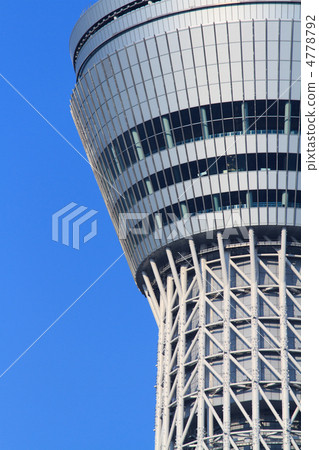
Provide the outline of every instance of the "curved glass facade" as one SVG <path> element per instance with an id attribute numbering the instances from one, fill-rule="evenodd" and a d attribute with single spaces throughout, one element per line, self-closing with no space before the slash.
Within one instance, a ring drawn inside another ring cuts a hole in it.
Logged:
<path id="1" fill-rule="evenodd" d="M 180 210 L 194 197 L 208 197 L 210 185 L 214 197 L 248 191 L 296 191 L 295 198 L 300 188 L 299 170 L 295 162 L 299 159 L 300 125 L 299 115 L 300 103 L 300 49 L 298 20 L 271 18 L 271 5 L 256 5 L 256 19 L 205 24 L 156 36 L 125 46 L 102 59 L 79 79 L 71 100 L 72 113 L 84 140 L 89 142 L 88 154 L 105 197 L 115 226 L 119 232 L 120 214 L 133 214 L 154 213 L 181 202 L 173 208 Z M 260 209 L 260 203 L 274 209 L 242 216 L 246 226 L 273 224 L 295 226 L 299 221 L 299 201 L 284 202 L 285 213 L 273 205 L 276 201 L 252 201 L 252 208 Z M 137 270 L 149 256 L 168 242 L 159 242 L 148 235 L 137 252 L 128 239 L 122 241 L 133 273 L 138 279 Z M 224 200 L 225 207 L 248 204 L 241 201 L 233 202 Z M 130 220 L 127 225 L 128 231 L 139 221 Z M 153 8 L 162 7 L 164 3 L 158 2 Z M 269 14 L 267 20 L 259 16 Z M 229 220 L 225 217 L 222 227 Z M 189 211 L 192 215 L 196 208 Z"/>

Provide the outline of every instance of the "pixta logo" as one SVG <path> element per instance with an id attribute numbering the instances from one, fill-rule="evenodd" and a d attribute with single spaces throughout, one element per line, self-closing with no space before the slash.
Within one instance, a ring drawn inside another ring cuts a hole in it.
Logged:
<path id="1" fill-rule="evenodd" d="M 72 202 L 52 215 L 52 240 L 60 243 L 60 235 L 59 230 L 61 230 L 61 240 L 62 244 L 68 246 L 72 245 L 73 248 L 79 250 L 80 248 L 80 229 L 83 224 L 90 223 L 90 231 L 83 236 L 83 243 L 87 242 L 97 235 L 97 220 L 90 221 L 98 212 L 95 210 L 91 210 L 87 211 L 88 208 L 84 206 L 78 206 L 76 203 Z M 72 244 L 70 244 L 70 229 L 72 236 Z M 86 210 L 87 212 L 83 214 Z"/>

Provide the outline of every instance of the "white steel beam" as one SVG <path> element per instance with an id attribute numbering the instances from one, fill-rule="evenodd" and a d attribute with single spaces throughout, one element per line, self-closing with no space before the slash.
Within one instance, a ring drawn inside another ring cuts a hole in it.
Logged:
<path id="1" fill-rule="evenodd" d="M 259 382 L 259 363 L 258 344 L 259 340 L 258 329 L 258 298 L 257 287 L 258 283 L 256 258 L 255 241 L 254 232 L 250 228 L 249 233 L 250 265 L 251 263 L 251 347 L 252 369 L 252 402 L 253 438 L 253 450 L 260 450 L 260 439 L 259 441 L 260 432 L 259 397 L 259 392 L 258 388 Z"/>
<path id="2" fill-rule="evenodd" d="M 287 324 L 287 312 L 286 289 L 286 245 L 287 233 L 285 228 L 283 228 L 281 234 L 281 248 L 278 253 L 279 271 L 279 294 L 280 316 L 280 327 L 281 349 L 281 364 L 282 386 L 282 409 L 283 431 L 283 450 L 290 450 L 291 443 L 290 436 L 290 422 L 289 399 L 289 380 L 288 357 L 288 347 Z"/>
<path id="3" fill-rule="evenodd" d="M 224 346 L 223 365 L 223 419 L 224 427 L 223 446 L 224 450 L 230 450 L 230 427 L 231 421 L 230 400 L 231 402 L 230 393 L 230 294 L 229 271 L 229 255 L 225 252 L 223 242 L 222 234 L 218 231 L 217 236 L 221 264 L 222 276 L 224 291 L 223 306 L 224 314 L 223 337 Z"/>

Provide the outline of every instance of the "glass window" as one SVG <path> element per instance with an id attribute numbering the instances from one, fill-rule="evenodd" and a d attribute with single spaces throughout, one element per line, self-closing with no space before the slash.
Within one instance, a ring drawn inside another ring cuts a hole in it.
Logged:
<path id="1" fill-rule="evenodd" d="M 222 205 L 223 208 L 229 206 L 230 204 L 230 198 L 229 193 L 221 193 L 221 197 Z"/>
<path id="2" fill-rule="evenodd" d="M 226 171 L 226 163 L 225 156 L 221 156 L 217 158 L 217 162 L 218 170 L 219 173 L 224 173 L 222 172 Z"/>
<path id="3" fill-rule="evenodd" d="M 188 199 L 187 202 L 188 206 L 188 210 L 190 214 L 193 214 L 195 211 L 195 203 L 194 199 Z"/>
<path id="4" fill-rule="evenodd" d="M 232 132 L 234 128 L 233 121 L 233 119 L 229 119 L 227 120 L 228 119 L 224 120 L 224 129 L 225 133 Z"/>
<path id="5" fill-rule="evenodd" d="M 190 179 L 190 175 L 188 165 L 189 164 L 185 163 L 181 165 L 181 171 L 183 180 L 186 181 Z"/>
<path id="6" fill-rule="evenodd" d="M 127 148 L 129 148 L 133 146 L 133 141 L 132 143 L 131 137 L 128 131 L 125 131 L 124 134 L 125 143 Z M 121 147 L 122 149 L 122 146 Z"/>
<path id="7" fill-rule="evenodd" d="M 149 143 L 150 150 L 152 154 L 153 154 L 158 152 L 158 148 L 156 140 L 154 136 L 148 139 Z"/>
<path id="8" fill-rule="evenodd" d="M 161 171 L 162 172 L 158 172 L 158 179 L 161 190 L 162 189 L 166 187 L 166 184 L 163 172 Z"/>
<path id="9" fill-rule="evenodd" d="M 233 105 L 234 117 L 240 117 L 240 118 L 242 117 L 242 113 L 241 102 L 234 102 Z"/>
<path id="10" fill-rule="evenodd" d="M 178 112 L 173 112 L 175 113 L 171 113 L 171 120 L 173 128 L 179 128 L 181 127 L 181 123 L 180 119 L 179 114 Z"/>
<path id="11" fill-rule="evenodd" d="M 158 147 L 160 150 L 166 148 L 166 145 L 165 140 L 163 134 L 164 133 L 161 133 L 156 135 L 156 139 L 158 144 Z"/>
<path id="12" fill-rule="evenodd" d="M 256 129 L 259 130 L 266 130 L 266 116 L 258 116 L 257 114 L 256 121 Z"/>
<path id="13" fill-rule="evenodd" d="M 257 100 L 256 103 L 256 115 L 257 117 L 262 116 L 260 115 L 266 116 L 266 101 L 264 100 Z"/>
<path id="14" fill-rule="evenodd" d="M 181 217 L 181 212 L 180 214 L 179 204 L 177 203 L 173 205 L 173 213 L 179 220 Z"/>
<path id="15" fill-rule="evenodd" d="M 245 171 L 247 170 L 246 163 L 246 155 L 244 154 L 238 154 L 237 157 L 238 171 Z"/>
<path id="16" fill-rule="evenodd" d="M 233 116 L 232 108 L 232 104 L 231 102 L 227 102 L 222 104 L 223 117 L 226 118 L 232 118 Z"/>
<path id="17" fill-rule="evenodd" d="M 169 168 L 164 170 L 167 182 L 167 185 L 171 185 L 173 184 L 173 180 L 172 175 L 171 168 Z"/>
<path id="18" fill-rule="evenodd" d="M 259 190 L 259 200 L 260 206 L 266 206 L 266 200 L 267 202 L 266 196 L 266 192 L 268 191 L 264 190 Z"/>
<path id="19" fill-rule="evenodd" d="M 215 120 L 213 123 L 213 134 L 216 135 L 223 133 L 222 121 L 220 120 Z"/>
<path id="20" fill-rule="evenodd" d="M 159 189 L 159 188 L 156 176 L 157 175 L 154 174 L 150 175 L 151 182 L 154 190 L 154 191 L 158 191 Z"/>
<path id="21" fill-rule="evenodd" d="M 203 198 L 201 197 L 199 197 L 195 199 L 196 207 L 198 213 L 202 213 L 204 210 Z"/>
<path id="22" fill-rule="evenodd" d="M 278 130 L 284 130 L 284 118 L 283 116 L 279 116 L 278 119 Z"/>
<path id="23" fill-rule="evenodd" d="M 233 172 L 237 170 L 236 165 L 236 155 L 229 155 L 226 157 L 227 163 L 227 169 L 229 172 Z"/>
<path id="24" fill-rule="evenodd" d="M 270 116 L 277 116 L 278 112 L 278 101 L 276 100 L 267 100 L 267 115 Z"/>
<path id="25" fill-rule="evenodd" d="M 242 131 L 242 119 L 240 118 L 236 118 L 238 119 L 234 119 L 235 129 L 236 132 L 238 132 Z"/>
<path id="26" fill-rule="evenodd" d="M 186 109 L 181 111 L 180 110 L 182 124 L 185 125 L 189 125 L 191 123 L 188 109 Z"/>
<path id="27" fill-rule="evenodd" d="M 172 168 L 174 177 L 175 183 L 177 183 L 181 182 L 182 178 L 181 177 L 180 168 L 179 166 L 175 166 Z"/>
<path id="28" fill-rule="evenodd" d="M 193 125 L 193 128 L 194 138 L 197 139 L 203 136 L 202 128 L 200 124 L 195 124 L 197 125 Z"/>
<path id="29" fill-rule="evenodd" d="M 278 170 L 286 170 L 287 153 L 278 153 Z"/>
<path id="30" fill-rule="evenodd" d="M 154 130 L 152 125 L 152 121 L 150 120 L 145 123 L 145 127 L 146 133 L 149 138 L 153 136 L 154 134 Z"/>
<path id="31" fill-rule="evenodd" d="M 149 144 L 147 140 L 144 140 L 140 143 L 142 143 L 142 147 L 144 154 L 145 157 L 150 155 L 150 149 Z"/>
<path id="32" fill-rule="evenodd" d="M 296 133 L 299 129 L 299 118 L 291 118 L 291 129 L 292 131 L 296 131 Z"/>
<path id="33" fill-rule="evenodd" d="M 201 122 L 199 108 L 197 107 L 195 107 L 190 109 L 191 115 L 191 120 L 193 124 L 196 124 Z"/>
<path id="34" fill-rule="evenodd" d="M 131 163 L 131 161 L 129 157 L 128 151 L 126 149 L 122 154 L 123 159 L 125 163 L 126 167 L 130 167 Z"/>
<path id="35" fill-rule="evenodd" d="M 177 128 L 173 130 L 173 134 L 175 139 L 176 145 L 178 145 L 184 142 L 182 130 L 181 128 Z"/>
<path id="36" fill-rule="evenodd" d="M 301 191 L 297 191 L 296 196 L 296 202 L 299 207 L 301 204 Z"/>
<path id="37" fill-rule="evenodd" d="M 279 101 L 277 102 L 278 104 L 279 112 L 279 116 L 284 116 L 285 114 L 285 103 L 286 105 L 287 101 Z"/>
<path id="38" fill-rule="evenodd" d="M 211 104 L 212 112 L 212 118 L 213 120 L 220 119 L 221 117 L 221 105 L 219 104 L 213 104 L 212 106 Z"/>
<path id="39" fill-rule="evenodd" d="M 277 129 L 277 117 L 269 117 L 268 115 L 267 122 L 267 130 L 270 131 L 276 131 Z"/>
<path id="40" fill-rule="evenodd" d="M 137 161 L 135 149 L 133 146 L 132 146 L 128 148 L 128 152 L 131 160 L 131 164 L 133 164 Z"/>
<path id="41" fill-rule="evenodd" d="M 248 191 L 240 191 L 239 194 L 240 199 L 240 203 L 241 205 L 245 205 L 246 204 L 247 192 Z"/>
<path id="42" fill-rule="evenodd" d="M 146 193 L 144 184 L 143 180 L 142 180 L 138 182 L 139 188 L 140 188 L 141 196 L 143 199 L 146 195 Z"/>
<path id="43" fill-rule="evenodd" d="M 207 212 L 211 212 L 212 210 L 212 199 L 210 195 L 206 195 L 208 196 L 204 196 L 204 207 L 206 211 Z"/>
<path id="44" fill-rule="evenodd" d="M 266 154 L 264 153 L 262 153 L 257 155 L 258 166 L 258 170 L 266 169 L 267 166 L 266 161 Z"/>
<path id="45" fill-rule="evenodd" d="M 185 126 L 183 127 L 184 139 L 186 142 L 192 140 L 193 137 L 192 132 L 191 126 Z"/>
<path id="46" fill-rule="evenodd" d="M 198 172 L 199 174 L 198 169 L 197 162 L 195 161 L 191 162 L 189 164 L 191 179 L 197 178 L 198 176 Z"/>
<path id="47" fill-rule="evenodd" d="M 297 154 L 293 154 L 293 153 L 288 155 L 288 170 L 294 171 L 296 170 L 297 158 Z"/>
<path id="48" fill-rule="evenodd" d="M 208 158 L 208 171 L 209 175 L 216 175 L 217 173 L 217 169 L 216 158 Z"/>
<path id="49" fill-rule="evenodd" d="M 231 205 L 238 205 L 239 203 L 238 191 L 233 191 L 235 192 L 231 192 L 230 195 Z"/>
<path id="50" fill-rule="evenodd" d="M 247 109 L 248 117 L 255 117 L 255 108 L 254 101 L 252 100 L 250 100 L 245 102 L 247 105 Z"/>
<path id="51" fill-rule="evenodd" d="M 268 153 L 268 168 L 272 170 L 276 170 L 276 158 L 277 154 L 275 153 Z"/>
<path id="52" fill-rule="evenodd" d="M 156 134 L 162 133 L 163 129 L 162 131 L 162 126 L 161 121 L 159 117 L 155 118 L 153 120 L 154 129 Z"/>
<path id="53" fill-rule="evenodd" d="M 137 203 L 140 199 L 140 194 L 137 187 L 137 184 L 134 184 L 133 187 L 134 192 Z"/>
<path id="54" fill-rule="evenodd" d="M 300 101 L 296 101 L 295 100 L 291 101 L 291 116 L 294 117 L 299 117 L 300 113 Z"/>
<path id="55" fill-rule="evenodd" d="M 271 203 L 275 203 L 276 201 L 276 190 L 268 190 L 268 202 Z"/>
<path id="56" fill-rule="evenodd" d="M 199 172 L 201 176 L 206 175 L 207 175 L 207 164 L 206 159 L 201 159 L 203 160 L 199 160 L 198 163 Z"/>
<path id="57" fill-rule="evenodd" d="M 256 170 L 256 154 L 249 154 L 247 155 L 248 171 L 252 171 Z"/>

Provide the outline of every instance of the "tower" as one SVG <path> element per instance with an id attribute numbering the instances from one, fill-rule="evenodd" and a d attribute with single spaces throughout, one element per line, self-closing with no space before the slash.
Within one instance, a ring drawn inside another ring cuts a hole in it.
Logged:
<path id="1" fill-rule="evenodd" d="M 300 448 L 300 61 L 300 1 L 176 0 L 100 0 L 83 14 L 72 32 L 70 49 L 77 79 L 71 102 L 71 112 L 138 287 L 148 300 L 159 328 L 155 450 L 192 449 L 288 450 Z"/>

